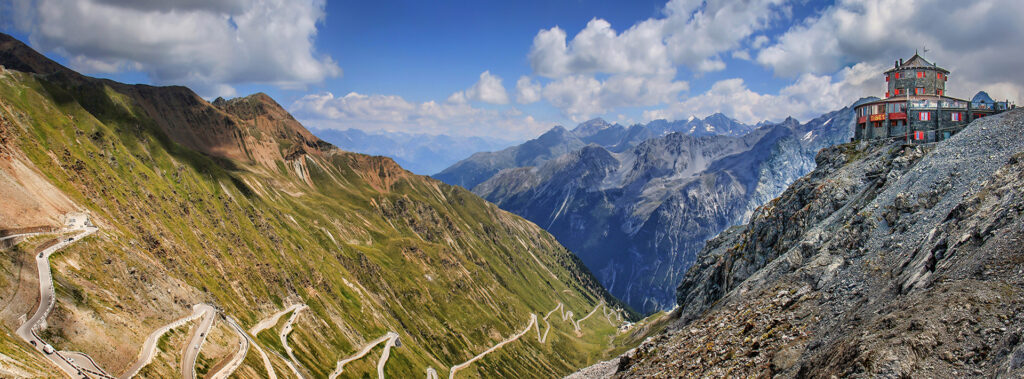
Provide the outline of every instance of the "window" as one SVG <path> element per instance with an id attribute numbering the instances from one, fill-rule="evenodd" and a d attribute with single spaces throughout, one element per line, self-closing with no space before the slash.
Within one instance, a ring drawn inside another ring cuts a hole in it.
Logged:
<path id="1" fill-rule="evenodd" d="M 896 89 L 895 90 L 895 95 L 902 95 L 903 93 L 903 89 L 898 88 Z"/>
<path id="2" fill-rule="evenodd" d="M 936 91 L 938 96 L 942 96 L 943 94 L 943 90 L 941 89 L 937 89 Z"/>
<path id="3" fill-rule="evenodd" d="M 890 80 L 890 76 L 888 75 L 886 75 L 886 82 L 889 82 Z"/>
<path id="4" fill-rule="evenodd" d="M 888 97 L 886 98 L 891 97 L 890 94 L 891 93 L 887 91 L 885 94 L 885 96 Z"/>
<path id="5" fill-rule="evenodd" d="M 901 73 L 899 72 L 895 72 L 894 79 L 900 79 L 901 77 Z"/>
<path id="6" fill-rule="evenodd" d="M 925 94 L 925 90 L 924 87 L 918 87 L 916 88 L 915 89 L 915 95 L 921 95 Z"/>
<path id="7" fill-rule="evenodd" d="M 962 113 L 960 112 L 955 112 L 951 114 L 951 120 L 954 121 L 962 121 Z"/>
<path id="8" fill-rule="evenodd" d="M 931 117 L 930 118 L 931 113 L 929 112 L 921 112 L 918 114 L 920 122 L 921 121 L 930 121 Z"/>
<path id="9" fill-rule="evenodd" d="M 917 71 L 917 78 L 925 78 L 926 76 L 925 72 L 923 71 Z"/>
<path id="10" fill-rule="evenodd" d="M 938 74 L 937 72 L 937 79 L 941 80 L 943 79 L 943 75 L 940 71 Z"/>

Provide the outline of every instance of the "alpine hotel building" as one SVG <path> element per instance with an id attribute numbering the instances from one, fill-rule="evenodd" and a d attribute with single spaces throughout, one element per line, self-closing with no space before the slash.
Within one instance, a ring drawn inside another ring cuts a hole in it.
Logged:
<path id="1" fill-rule="evenodd" d="M 941 141 L 960 131 L 972 120 L 1006 110 L 1013 107 L 1007 102 L 994 102 L 985 95 L 988 102 L 976 100 L 982 93 L 972 102 L 947 96 L 945 85 L 948 78 L 949 71 L 929 62 L 916 53 L 913 57 L 906 61 L 901 60 L 895 63 L 894 67 L 884 72 L 888 90 L 884 99 L 863 103 L 855 107 L 857 121 L 854 133 L 854 140 L 873 139 L 903 139 L 907 142 L 923 143 Z"/>

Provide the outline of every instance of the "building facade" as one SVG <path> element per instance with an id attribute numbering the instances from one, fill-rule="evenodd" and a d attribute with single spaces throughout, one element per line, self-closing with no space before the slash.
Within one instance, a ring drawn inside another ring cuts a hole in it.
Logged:
<path id="1" fill-rule="evenodd" d="M 871 139 L 902 139 L 907 142 L 922 143 L 941 141 L 959 132 L 972 120 L 1010 109 L 1014 106 L 1006 102 L 994 102 L 986 93 L 981 100 L 978 95 L 971 102 L 947 96 L 945 84 L 951 72 L 925 60 L 916 53 L 908 60 L 895 62 L 894 67 L 884 72 L 887 88 L 884 99 L 864 103 L 855 107 L 857 121 L 854 133 L 854 140 Z"/>

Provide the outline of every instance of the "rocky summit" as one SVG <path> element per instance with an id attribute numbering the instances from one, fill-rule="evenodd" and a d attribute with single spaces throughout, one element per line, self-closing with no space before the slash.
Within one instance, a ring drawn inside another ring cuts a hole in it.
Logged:
<path id="1" fill-rule="evenodd" d="M 850 143 L 825 149 L 816 156 L 817 168 L 788 188 L 780 197 L 757 209 L 746 225 L 734 227 L 708 242 L 678 288 L 678 319 L 669 331 L 651 339 L 602 372 L 605 376 L 624 377 L 728 376 L 837 377 L 1021 377 L 1024 373 L 1024 262 L 1024 138 L 1024 110 L 1017 110 L 977 120 L 948 140 L 936 144 Z"/>

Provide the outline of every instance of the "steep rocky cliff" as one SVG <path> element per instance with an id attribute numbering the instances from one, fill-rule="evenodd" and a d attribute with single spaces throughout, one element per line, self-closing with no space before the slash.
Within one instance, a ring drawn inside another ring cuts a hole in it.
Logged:
<path id="1" fill-rule="evenodd" d="M 757 210 L 746 225 L 735 227 L 708 242 L 678 289 L 679 319 L 674 329 L 650 341 L 620 361 L 618 377 L 706 376 L 867 377 L 1019 377 L 1024 374 L 1024 253 L 1021 243 L 1024 233 L 1024 138 L 1024 111 L 1017 110 L 972 122 L 965 130 L 947 141 L 925 146 L 855 143 L 824 149 L 817 157 L 818 168 L 793 184 L 783 195 Z"/>

